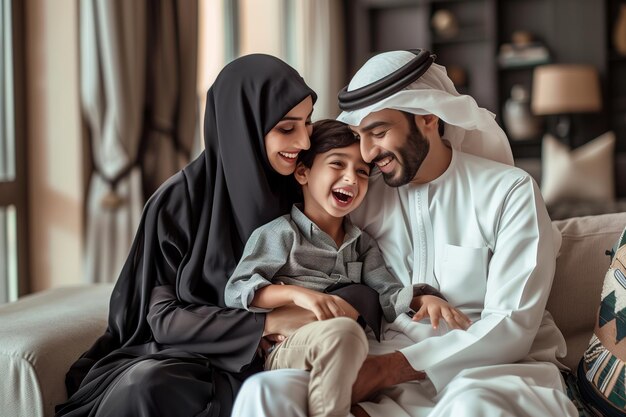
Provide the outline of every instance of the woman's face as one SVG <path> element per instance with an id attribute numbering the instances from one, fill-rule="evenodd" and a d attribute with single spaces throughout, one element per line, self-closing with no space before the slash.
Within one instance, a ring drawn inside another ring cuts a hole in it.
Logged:
<path id="1" fill-rule="evenodd" d="M 290 175 L 294 172 L 298 155 L 300 151 L 310 148 L 310 142 L 309 138 L 312 132 L 311 120 L 311 116 L 313 109 L 313 103 L 312 98 L 308 96 L 291 110 L 270 130 L 265 137 L 265 148 L 271 167 L 280 174 L 285 176 Z"/>

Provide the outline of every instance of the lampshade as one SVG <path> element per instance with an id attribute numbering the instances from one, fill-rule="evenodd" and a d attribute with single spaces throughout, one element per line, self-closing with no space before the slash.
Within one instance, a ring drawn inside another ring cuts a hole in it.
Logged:
<path id="1" fill-rule="evenodd" d="M 557 64 L 559 65 L 547 65 L 536 67 L 533 74 L 532 97 L 531 108 L 534 114 L 540 115 L 574 113 L 595 112 L 601 110 L 602 105 L 597 71 L 593 66 L 585 65 Z"/>

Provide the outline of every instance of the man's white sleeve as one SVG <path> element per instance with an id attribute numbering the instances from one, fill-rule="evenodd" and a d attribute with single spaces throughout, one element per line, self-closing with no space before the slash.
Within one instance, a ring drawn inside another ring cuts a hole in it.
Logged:
<path id="1" fill-rule="evenodd" d="M 500 211 L 500 216 L 494 223 L 496 239 L 488 270 L 484 308 L 480 319 L 467 330 L 453 330 L 440 337 L 431 337 L 401 350 L 415 370 L 425 370 L 438 391 L 463 369 L 479 366 L 513 363 L 526 357 L 540 325 L 551 287 L 555 268 L 555 256 L 551 222 L 537 186 L 528 176 L 517 181 L 509 191 Z"/>

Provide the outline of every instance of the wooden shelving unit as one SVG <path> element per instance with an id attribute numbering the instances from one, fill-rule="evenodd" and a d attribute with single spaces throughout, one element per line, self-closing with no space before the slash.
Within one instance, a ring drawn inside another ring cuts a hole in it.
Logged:
<path id="1" fill-rule="evenodd" d="M 608 0 L 606 10 L 606 20 L 607 24 L 606 39 L 606 45 L 608 52 L 606 86 L 605 93 L 607 97 L 607 110 L 610 119 L 609 122 L 616 135 L 618 151 L 626 152 L 626 55 L 618 53 L 613 43 L 613 31 L 619 15 L 619 9 L 621 4 L 626 4 L 624 0 Z"/>
<path id="2" fill-rule="evenodd" d="M 545 45 L 550 53 L 549 62 L 591 64 L 598 69 L 603 87 L 604 110 L 601 114 L 575 115 L 573 120 L 574 136 L 571 142 L 573 146 L 578 146 L 610 129 L 615 130 L 618 140 L 617 151 L 626 152 L 626 57 L 614 52 L 610 37 L 619 6 L 624 0 L 393 0 L 344 0 L 346 8 L 346 49 L 349 53 L 346 80 L 372 55 L 380 51 L 421 47 L 427 48 L 437 54 L 437 62 L 443 65 L 460 67 L 465 71 L 467 82 L 465 86 L 457 86 L 460 91 L 472 95 L 480 105 L 496 113 L 501 124 L 500 114 L 514 84 L 522 84 L 531 93 L 533 72 L 536 64 L 502 67 L 497 60 L 501 44 L 511 42 L 513 31 L 524 30 L 530 32 L 535 40 Z M 458 31 L 454 37 L 446 38 L 439 36 L 431 25 L 432 15 L 443 8 L 456 16 Z M 524 141 L 511 141 L 514 157 L 539 157 L 541 153 L 541 136 Z M 552 129 L 555 121 L 547 117 L 543 124 L 547 130 Z"/>

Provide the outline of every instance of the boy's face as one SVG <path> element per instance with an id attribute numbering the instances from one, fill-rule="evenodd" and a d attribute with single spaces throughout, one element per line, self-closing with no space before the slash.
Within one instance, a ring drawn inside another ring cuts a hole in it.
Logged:
<path id="1" fill-rule="evenodd" d="M 306 212 L 318 216 L 326 213 L 334 217 L 342 217 L 348 214 L 359 206 L 363 200 L 368 188 L 368 184 L 370 169 L 369 165 L 362 159 L 358 142 L 347 147 L 335 148 L 323 153 L 317 154 L 310 169 L 301 164 L 297 167 L 295 177 L 302 186 L 304 196 Z"/>

